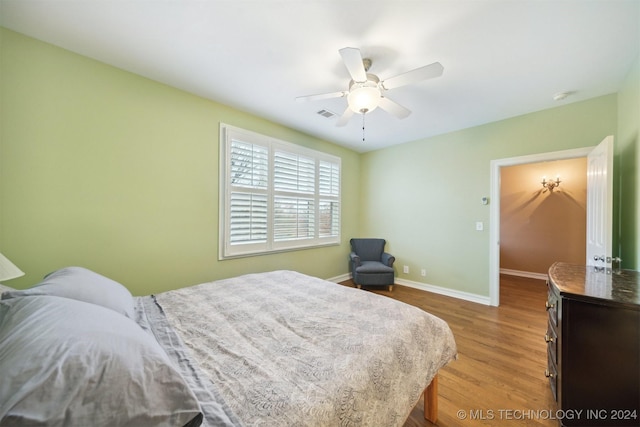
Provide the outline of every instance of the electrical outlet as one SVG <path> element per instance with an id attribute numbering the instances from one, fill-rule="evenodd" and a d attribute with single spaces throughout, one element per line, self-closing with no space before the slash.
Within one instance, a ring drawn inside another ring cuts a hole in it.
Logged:
<path id="1" fill-rule="evenodd" d="M 484 226 L 483 222 L 479 221 L 477 222 L 476 223 L 476 230 L 479 231 L 483 231 L 484 227 Z"/>
<path id="2" fill-rule="evenodd" d="M 426 269 L 422 268 L 424 269 L 421 269 L 421 276 L 424 277 L 426 276 Z"/>
<path id="3" fill-rule="evenodd" d="M 403 267 L 403 273 L 408 274 L 409 274 L 409 266 L 405 265 Z"/>

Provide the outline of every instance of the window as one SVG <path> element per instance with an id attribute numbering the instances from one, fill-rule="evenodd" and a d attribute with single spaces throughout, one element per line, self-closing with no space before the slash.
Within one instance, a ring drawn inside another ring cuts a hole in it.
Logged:
<path id="1" fill-rule="evenodd" d="M 220 259 L 340 243 L 340 188 L 341 158 L 226 125 L 221 123 L 220 176 Z"/>

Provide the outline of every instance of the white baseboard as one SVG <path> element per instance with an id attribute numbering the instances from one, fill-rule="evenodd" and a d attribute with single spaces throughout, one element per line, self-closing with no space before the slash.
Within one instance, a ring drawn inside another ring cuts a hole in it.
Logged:
<path id="1" fill-rule="evenodd" d="M 442 287 L 433 285 L 396 278 L 395 282 L 398 284 L 434 293 L 451 297 L 485 305 L 490 305 L 490 300 L 489 296 L 485 296 Z"/>
<path id="2" fill-rule="evenodd" d="M 433 285 L 396 278 L 395 283 L 397 284 L 425 291 L 447 296 L 468 301 L 485 305 L 490 305 L 490 299 L 489 297 L 441 287 Z M 349 273 L 327 279 L 325 280 L 337 283 L 352 279 L 352 275 Z"/>
<path id="3" fill-rule="evenodd" d="M 342 275 L 326 279 L 326 280 L 331 282 L 338 283 L 348 280 L 352 278 L 350 273 L 347 273 Z"/>
<path id="4" fill-rule="evenodd" d="M 535 279 L 546 280 L 548 275 L 541 273 L 530 272 L 508 269 L 500 268 L 500 274 L 504 274 L 509 275 L 522 277 Z"/>

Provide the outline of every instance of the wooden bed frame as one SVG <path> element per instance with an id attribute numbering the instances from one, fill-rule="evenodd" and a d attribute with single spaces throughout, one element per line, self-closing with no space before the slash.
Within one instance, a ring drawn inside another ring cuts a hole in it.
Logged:
<path id="1" fill-rule="evenodd" d="M 429 385 L 425 388 L 424 393 L 424 415 L 425 419 L 435 424 L 437 422 L 438 412 L 438 374 L 436 374 Z"/>

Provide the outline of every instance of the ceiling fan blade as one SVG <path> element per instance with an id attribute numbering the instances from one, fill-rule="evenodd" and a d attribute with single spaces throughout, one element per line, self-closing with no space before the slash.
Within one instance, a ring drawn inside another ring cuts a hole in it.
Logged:
<path id="1" fill-rule="evenodd" d="M 345 126 L 353 115 L 355 113 L 348 106 L 342 115 L 336 123 L 336 126 L 340 127 Z"/>
<path id="2" fill-rule="evenodd" d="M 401 74 L 400 74 L 385 80 L 380 83 L 383 88 L 387 90 L 399 87 L 420 81 L 441 76 L 443 73 L 444 67 L 438 62 L 430 64 Z"/>
<path id="3" fill-rule="evenodd" d="M 358 82 L 363 82 L 367 81 L 367 77 L 365 69 L 363 63 L 363 59 L 360 50 L 356 48 L 347 47 L 339 50 L 339 52 L 343 59 L 345 65 L 353 81 Z"/>
<path id="4" fill-rule="evenodd" d="M 326 99 L 337 98 L 346 96 L 349 93 L 346 91 L 340 91 L 336 92 L 321 94 L 312 95 L 296 97 L 295 99 L 299 102 L 314 101 Z"/>
<path id="5" fill-rule="evenodd" d="M 400 119 L 405 118 L 411 114 L 411 111 L 386 97 L 381 97 L 379 101 L 379 107 L 383 109 L 387 112 Z"/>

